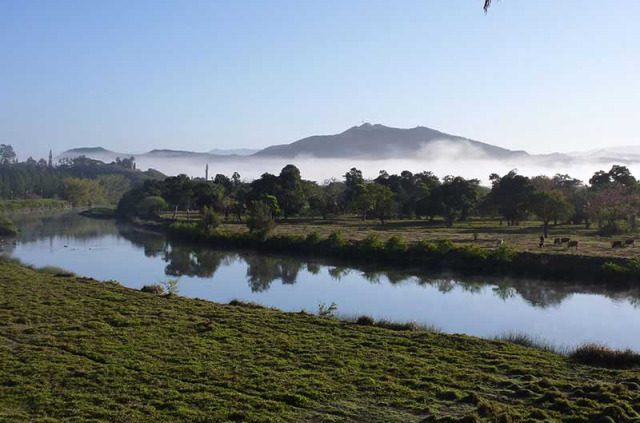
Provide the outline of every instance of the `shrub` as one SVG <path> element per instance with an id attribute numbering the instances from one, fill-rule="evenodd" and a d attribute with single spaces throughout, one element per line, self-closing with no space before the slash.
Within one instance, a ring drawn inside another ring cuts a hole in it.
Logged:
<path id="1" fill-rule="evenodd" d="M 362 240 L 358 242 L 358 248 L 367 252 L 375 252 L 383 249 L 384 245 L 381 240 L 379 234 L 369 234 Z"/>
<path id="2" fill-rule="evenodd" d="M 179 291 L 179 279 L 175 278 L 171 278 L 166 280 L 161 283 L 168 295 L 177 295 Z"/>
<path id="3" fill-rule="evenodd" d="M 336 310 L 337 312 L 337 307 L 336 303 L 332 302 L 328 307 L 325 303 L 320 303 L 318 306 L 318 316 L 323 317 L 334 317 Z"/>
<path id="4" fill-rule="evenodd" d="M 232 299 L 228 304 L 231 306 L 242 307 L 258 309 L 261 309 L 266 308 L 265 307 L 255 302 L 248 302 L 237 299 Z"/>
<path id="5" fill-rule="evenodd" d="M 327 239 L 327 243 L 330 248 L 340 248 L 344 247 L 347 243 L 347 242 L 343 237 L 341 231 L 335 231 L 331 233 Z"/>
<path id="6" fill-rule="evenodd" d="M 517 257 L 518 253 L 513 247 L 504 244 L 490 251 L 488 257 L 498 262 L 509 263 L 513 261 Z"/>
<path id="7" fill-rule="evenodd" d="M 362 315 L 363 316 L 359 316 L 356 320 L 356 324 L 364 326 L 373 326 L 375 323 L 374 319 L 370 316 Z"/>
<path id="8" fill-rule="evenodd" d="M 216 228 L 220 226 L 221 222 L 220 218 L 217 214 L 214 209 L 206 206 L 203 208 L 202 224 L 203 228 L 206 233 L 209 234 L 215 230 Z"/>
<path id="9" fill-rule="evenodd" d="M 14 236 L 17 234 L 17 230 L 11 220 L 4 216 L 0 216 L 0 236 Z"/>
<path id="10" fill-rule="evenodd" d="M 141 289 L 142 292 L 154 294 L 159 295 L 163 295 L 165 294 L 165 290 L 163 286 L 159 284 L 153 284 L 151 285 L 144 285 Z"/>
<path id="11" fill-rule="evenodd" d="M 605 236 L 616 235 L 620 235 L 629 232 L 628 225 L 624 222 L 619 222 L 616 221 L 605 224 L 598 232 L 599 234 Z"/>
<path id="12" fill-rule="evenodd" d="M 375 322 L 375 326 L 392 330 L 397 331 L 413 331 L 419 329 L 419 325 L 414 322 L 395 322 L 385 319 Z"/>
<path id="13" fill-rule="evenodd" d="M 406 244 L 403 239 L 395 235 L 394 235 L 388 239 L 385 244 L 385 249 L 389 252 L 398 253 L 402 252 L 406 252 L 408 248 Z"/>
<path id="14" fill-rule="evenodd" d="M 640 366 L 640 354 L 630 350 L 615 350 L 604 345 L 593 343 L 588 343 L 580 346 L 571 354 L 571 358 L 584 364 L 606 367 L 619 368 L 627 368 Z"/>
<path id="15" fill-rule="evenodd" d="M 311 231 L 307 236 L 305 240 L 306 243 L 310 245 L 315 245 L 321 242 L 321 235 L 316 231 Z"/>
<path id="16" fill-rule="evenodd" d="M 247 221 L 247 226 L 250 232 L 254 234 L 259 239 L 266 240 L 275 227 L 275 221 L 274 221 L 272 209 L 269 204 L 263 201 L 255 201 L 250 205 Z"/>

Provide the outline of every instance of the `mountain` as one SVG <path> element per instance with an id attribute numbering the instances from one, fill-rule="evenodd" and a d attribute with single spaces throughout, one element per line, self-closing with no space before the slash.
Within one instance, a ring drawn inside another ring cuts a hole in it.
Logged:
<path id="1" fill-rule="evenodd" d="M 271 146 L 257 152 L 253 156 L 262 157 L 272 156 L 290 158 L 298 156 L 311 156 L 319 158 L 353 158 L 376 159 L 430 157 L 436 157 L 440 154 L 452 156 L 500 159 L 518 157 L 528 157 L 527 153 L 523 151 L 516 151 L 445 133 L 429 128 L 420 126 L 409 129 L 393 128 L 378 124 L 366 123 L 360 126 L 355 126 L 339 134 L 331 135 L 312 136 L 289 144 Z"/>
<path id="2" fill-rule="evenodd" d="M 217 149 L 217 148 L 208 152 L 208 154 L 223 156 L 229 156 L 233 155 L 242 156 L 249 156 L 261 150 L 257 149 L 242 148 L 236 149 Z"/>

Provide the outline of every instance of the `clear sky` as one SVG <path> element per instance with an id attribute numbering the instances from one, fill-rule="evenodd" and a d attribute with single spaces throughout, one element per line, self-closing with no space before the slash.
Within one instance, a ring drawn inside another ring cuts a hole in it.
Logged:
<path id="1" fill-rule="evenodd" d="M 56 154 L 71 147 L 100 146 L 117 151 L 139 153 L 156 147 L 205 151 L 215 148 L 261 147 L 295 140 L 309 135 L 336 133 L 365 121 L 400 127 L 422 125 L 511 148 L 537 152 L 582 150 L 608 146 L 640 144 L 637 127 L 640 115 L 640 0 L 553 0 L 498 0 L 485 17 L 480 0 L 330 0 L 314 1 L 116 0 L 102 1 L 0 0 L 0 142 L 13 144 L 22 160 L 28 155 L 45 156 L 51 147 Z"/>

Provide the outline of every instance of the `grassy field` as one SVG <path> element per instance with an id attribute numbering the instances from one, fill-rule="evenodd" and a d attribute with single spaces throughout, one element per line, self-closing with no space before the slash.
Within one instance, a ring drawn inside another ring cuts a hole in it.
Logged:
<path id="1" fill-rule="evenodd" d="M 449 229 L 442 220 L 390 220 L 383 225 L 377 220 L 368 220 L 364 222 L 357 218 L 342 217 L 328 220 L 305 218 L 295 218 L 279 221 L 273 234 L 306 235 L 311 232 L 316 231 L 324 237 L 335 231 L 341 231 L 345 239 L 361 240 L 371 233 L 378 233 L 383 240 L 395 235 L 399 236 L 408 242 L 426 240 L 448 239 L 457 244 L 471 244 L 486 248 L 495 248 L 498 239 L 503 239 L 506 244 L 524 252 L 555 254 L 580 254 L 590 256 L 597 256 L 635 258 L 640 256 L 640 233 L 631 233 L 620 236 L 603 237 L 598 235 L 595 226 L 590 229 L 585 229 L 584 225 L 566 225 L 550 226 L 549 236 L 544 247 L 539 248 L 539 238 L 542 233 L 541 222 L 533 221 L 522 222 L 519 226 L 510 227 L 494 219 L 473 219 L 467 222 L 458 222 Z M 557 237 L 567 237 L 580 242 L 579 251 L 568 251 L 566 246 L 553 246 L 553 239 Z M 624 240 L 637 237 L 638 247 L 612 249 L 611 245 L 614 240 Z M 219 230 L 229 232 L 247 231 L 246 224 L 230 222 L 222 225 Z M 188 220 L 195 220 L 199 218 L 197 213 L 191 213 Z M 180 213 L 177 218 L 187 220 L 186 214 Z M 476 233 L 478 240 L 473 240 Z M 171 217 L 170 213 L 163 217 Z"/>
<path id="2" fill-rule="evenodd" d="M 62 200 L 52 199 L 23 199 L 19 200 L 0 200 L 0 213 L 6 213 L 27 212 L 47 210 L 60 210 L 69 208 L 72 206 L 67 202 Z"/>
<path id="3" fill-rule="evenodd" d="M 425 331 L 397 331 L 297 313 L 288 313 L 241 304 L 225 305 L 174 296 L 160 296 L 127 289 L 115 283 L 103 283 L 50 271 L 45 274 L 7 261 L 0 265 L 0 422 L 225 422 L 229 421 L 270 422 L 471 422 L 552 421 L 583 422 L 640 421 L 640 375 L 637 370 L 616 370 L 585 366 L 558 354 L 508 343 Z"/>

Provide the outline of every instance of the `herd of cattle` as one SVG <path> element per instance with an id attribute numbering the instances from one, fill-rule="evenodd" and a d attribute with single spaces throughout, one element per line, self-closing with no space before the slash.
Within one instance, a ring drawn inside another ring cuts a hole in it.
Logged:
<path id="1" fill-rule="evenodd" d="M 561 238 L 554 238 L 553 243 L 554 246 L 561 246 L 566 245 L 566 249 L 572 249 L 579 250 L 579 246 L 580 244 L 578 240 L 572 240 L 568 237 Z M 612 249 L 627 247 L 635 247 L 635 239 L 631 238 L 623 241 L 622 240 L 614 241 L 612 243 Z M 539 247 L 543 247 L 545 244 L 545 238 L 541 235 Z M 498 248 L 504 244 L 504 239 L 498 239 L 496 244 Z"/>

